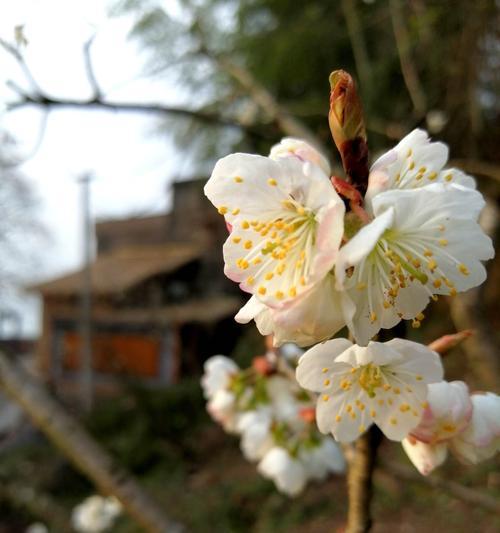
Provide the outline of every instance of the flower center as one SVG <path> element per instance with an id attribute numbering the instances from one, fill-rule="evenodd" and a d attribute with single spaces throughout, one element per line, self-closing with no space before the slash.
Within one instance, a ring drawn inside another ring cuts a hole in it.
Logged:
<path id="1" fill-rule="evenodd" d="M 375 389 L 382 386 L 382 381 L 383 379 L 382 372 L 379 366 L 371 364 L 360 367 L 360 373 L 358 378 L 358 382 L 361 387 L 365 390 L 370 398 L 375 397 Z"/>

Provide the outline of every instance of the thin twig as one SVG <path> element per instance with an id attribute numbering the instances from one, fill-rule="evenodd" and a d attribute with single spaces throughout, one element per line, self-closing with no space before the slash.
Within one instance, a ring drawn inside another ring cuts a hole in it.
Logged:
<path id="1" fill-rule="evenodd" d="M 417 70 L 410 54 L 410 38 L 404 20 L 400 0 L 390 0 L 390 11 L 396 44 L 399 57 L 402 75 L 417 116 L 424 116 L 426 109 L 426 100 L 424 92 L 418 76 Z"/>
<path id="2" fill-rule="evenodd" d="M 445 492 L 445 493 L 463 501 L 470 505 L 479 506 L 486 510 L 494 513 L 500 516 L 500 503 L 497 498 L 488 495 L 471 488 L 462 485 L 454 481 L 439 477 L 433 474 L 429 476 L 422 476 L 409 467 L 397 463 L 393 461 L 383 461 L 381 467 L 398 478 L 408 481 L 426 485 Z"/>

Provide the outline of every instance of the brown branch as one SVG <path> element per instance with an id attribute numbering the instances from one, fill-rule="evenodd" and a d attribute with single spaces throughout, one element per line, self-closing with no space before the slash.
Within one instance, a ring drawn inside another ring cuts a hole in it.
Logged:
<path id="1" fill-rule="evenodd" d="M 364 433 L 355 443 L 351 458 L 347 475 L 348 493 L 348 497 L 349 503 L 346 533 L 365 533 L 369 531 L 372 525 L 371 510 L 371 503 L 373 492 L 373 484 L 372 479 L 375 466 L 377 450 L 381 441 L 382 435 L 376 426 L 372 426 L 369 430 Z"/>
<path id="2" fill-rule="evenodd" d="M 457 330 L 472 329 L 477 333 L 463 343 L 463 348 L 468 359 L 471 370 L 484 386 L 497 391 L 500 389 L 498 351 L 495 340 L 492 336 L 488 323 L 481 310 L 480 299 L 480 288 L 475 288 L 466 293 L 455 296 L 450 302 L 450 311 L 452 320 Z"/>
<path id="3" fill-rule="evenodd" d="M 152 533 L 178 532 L 182 530 L 181 526 L 167 518 L 162 509 L 147 495 L 134 478 L 119 466 L 114 461 L 84 429 L 77 421 L 73 418 L 32 378 L 22 368 L 0 352 L 0 384 L 8 395 L 20 405 L 33 421 L 74 465 L 78 469 L 92 480 L 103 493 L 114 495 L 133 519 L 146 531 Z"/>
<path id="4" fill-rule="evenodd" d="M 103 95 L 101 91 L 94 72 L 90 51 L 90 49 L 94 40 L 95 36 L 92 36 L 85 44 L 83 49 L 84 59 L 86 74 L 94 96 L 93 100 L 98 100 L 102 99 Z"/>
<path id="5" fill-rule="evenodd" d="M 341 4 L 354 57 L 357 72 L 359 76 L 361 88 L 361 92 L 365 92 L 370 85 L 371 81 L 371 69 L 365 40 L 359 17 L 356 8 L 354 0 L 342 0 Z"/>
<path id="6" fill-rule="evenodd" d="M 410 39 L 403 17 L 401 4 L 400 0 L 390 0 L 389 5 L 396 45 L 399 57 L 402 75 L 417 116 L 424 116 L 426 109 L 426 101 L 425 94 L 422 88 L 415 65 L 410 54 Z"/>
<path id="7" fill-rule="evenodd" d="M 497 498 L 488 495 L 450 480 L 439 477 L 433 474 L 429 476 L 423 476 L 414 471 L 411 467 L 404 466 L 392 461 L 384 461 L 381 465 L 386 471 L 403 480 L 427 485 L 433 488 L 444 492 L 449 495 L 461 500 L 470 505 L 481 507 L 486 510 L 494 513 L 500 516 L 500 503 Z"/>

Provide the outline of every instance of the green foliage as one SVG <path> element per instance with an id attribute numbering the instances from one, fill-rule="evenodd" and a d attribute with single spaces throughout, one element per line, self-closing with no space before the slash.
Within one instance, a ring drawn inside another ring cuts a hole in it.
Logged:
<path id="1" fill-rule="evenodd" d="M 498 110 L 493 104 L 500 85 L 495 59 L 498 37 L 494 22 L 498 13 L 498 4 L 493 0 L 457 0 L 451 10 L 448 2 L 365 2 L 312 0 L 304 3 L 285 0 L 183 0 L 176 10 L 165 8 L 162 2 L 151 0 L 147 3 L 128 0 L 120 3 L 122 13 L 132 13 L 138 21 L 131 35 L 140 41 L 149 55 L 151 70 L 171 75 L 174 71 L 177 80 L 190 96 L 187 101 L 190 108 L 209 110 L 222 118 L 244 119 L 244 123 L 265 131 L 261 137 L 243 127 L 239 134 L 234 130 L 195 121 L 189 125 L 179 122 L 161 127 L 172 133 L 181 147 L 190 146 L 198 162 L 215 159 L 234 149 L 264 152 L 284 134 L 217 60 L 221 55 L 245 69 L 285 107 L 312 129 L 325 144 L 332 146 L 326 117 L 329 97 L 328 75 L 333 69 L 344 68 L 364 81 L 360 88 L 367 116 L 369 139 L 372 150 L 387 144 L 416 126 L 426 126 L 426 111 L 438 109 L 449 119 L 440 136 L 453 146 L 455 156 L 470 156 L 499 159 L 493 138 L 499 127 Z M 423 94 L 424 110 L 414 109 L 411 92 L 416 90 Z M 354 48 L 366 58 L 364 63 L 353 53 Z M 413 75 L 417 88 L 411 88 Z"/>

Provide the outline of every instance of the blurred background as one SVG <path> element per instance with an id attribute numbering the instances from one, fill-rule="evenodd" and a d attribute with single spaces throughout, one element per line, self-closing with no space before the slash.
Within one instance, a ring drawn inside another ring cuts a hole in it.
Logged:
<path id="1" fill-rule="evenodd" d="M 0 234 L 0 348 L 48 388 L 104 448 L 156 498 L 169 515 L 193 531 L 336 531 L 344 523 L 346 482 L 340 477 L 312 486 L 292 504 L 242 458 L 237 442 L 208 420 L 199 383 L 204 360 L 217 353 L 231 355 L 243 366 L 266 349 L 254 326 L 239 327 L 232 318 L 246 298 L 223 276 L 221 246 L 227 232 L 222 220 L 201 192 L 217 158 L 238 151 L 264 154 L 284 136 L 302 137 L 316 144 L 330 160 L 337 175 L 343 174 L 328 128 L 329 72 L 340 67 L 354 74 L 363 100 L 372 159 L 418 126 L 450 145 L 451 164 L 474 176 L 487 201 L 481 223 L 498 243 L 500 77 L 499 1 L 353 0 L 293 2 L 288 0 L 138 0 L 107 1 L 5 0 L 0 7 Z M 0 397 L 0 533 L 24 531 L 33 523 L 45 524 L 49 531 L 70 531 L 71 509 L 98 489 L 30 421 L 18 404 Z M 498 261 L 490 261 L 488 281 L 478 290 L 433 304 L 422 327 L 407 334 L 423 343 L 457 330 L 473 328 L 477 334 L 446 357 L 447 379 L 465 379 L 474 390 L 500 391 L 498 350 L 500 269 Z M 406 478 L 380 469 L 376 474 L 375 531 L 419 532 L 441 527 L 448 531 L 499 531 L 499 512 L 422 483 L 410 470 Z M 498 459 L 467 469 L 451 459 L 438 473 L 491 498 L 500 496 Z M 386 459 L 409 466 L 398 445 L 386 441 L 381 453 Z M 121 532 L 143 531 L 122 513 L 107 530 Z"/>

